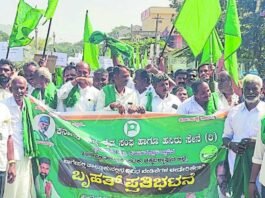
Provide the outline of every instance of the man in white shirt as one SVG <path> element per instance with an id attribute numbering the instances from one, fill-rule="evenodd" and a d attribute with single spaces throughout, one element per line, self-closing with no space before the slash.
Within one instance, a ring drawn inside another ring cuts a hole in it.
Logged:
<path id="1" fill-rule="evenodd" d="M 92 84 L 89 78 L 90 73 L 90 69 L 89 65 L 84 62 L 79 62 L 76 66 L 77 77 L 73 80 L 66 83 L 58 90 L 57 94 L 59 99 L 64 101 L 63 102 L 64 106 L 66 112 L 82 112 L 95 111 L 96 103 L 98 99 L 99 90 L 92 86 Z"/>
<path id="2" fill-rule="evenodd" d="M 6 176 L 6 170 L 8 170 L 7 173 L 8 183 L 12 183 L 14 180 L 16 175 L 15 170 L 14 149 L 12 134 L 11 121 L 11 117 L 10 113 L 8 109 L 4 104 L 0 103 L 1 114 L 0 115 L 0 197 L 2 198 L 4 193 L 5 182 Z"/>
<path id="3" fill-rule="evenodd" d="M 238 95 L 235 94 L 233 89 L 232 80 L 228 73 L 225 71 L 223 71 L 218 74 L 217 83 L 218 81 L 218 88 L 217 92 L 219 99 L 219 105 L 220 109 L 224 110 L 228 110 L 232 107 L 238 104 L 239 104 L 239 99 Z"/>
<path id="4" fill-rule="evenodd" d="M 12 63 L 8 60 L 4 59 L 1 59 L 0 62 L 0 101 L 6 98 L 11 96 L 12 95 L 9 90 L 10 80 L 13 74 L 14 74 L 13 67 L 14 67 Z"/>
<path id="5" fill-rule="evenodd" d="M 25 78 L 21 76 L 17 76 L 12 79 L 11 86 L 11 91 L 13 95 L 2 102 L 8 107 L 11 114 L 11 122 L 13 134 L 14 146 L 14 158 L 16 165 L 16 180 L 12 184 L 6 183 L 4 197 L 8 198 L 12 197 L 29 198 L 33 197 L 32 193 L 33 192 L 33 181 L 31 161 L 28 157 L 24 156 L 23 136 L 22 111 L 23 107 L 25 106 L 24 102 L 24 98 L 27 92 L 27 82 Z"/>
<path id="6" fill-rule="evenodd" d="M 177 114 L 184 115 L 190 114 L 205 115 L 210 115 L 215 113 L 219 109 L 218 105 L 218 101 L 216 95 L 212 94 L 209 87 L 208 83 L 201 80 L 197 80 L 199 81 L 195 81 L 192 85 L 192 88 L 194 95 L 183 102 L 179 107 L 177 111 Z"/>
<path id="7" fill-rule="evenodd" d="M 109 75 L 107 70 L 103 69 L 99 69 L 95 71 L 93 75 L 93 86 L 99 90 L 100 90 L 109 83 Z"/>
<path id="8" fill-rule="evenodd" d="M 243 80 L 243 94 L 245 102 L 238 105 L 234 107 L 230 110 L 225 122 L 223 137 L 223 144 L 229 149 L 228 156 L 229 167 L 233 182 L 232 181 L 233 192 L 235 197 L 239 197 L 244 194 L 248 198 L 248 189 L 244 189 L 245 183 L 243 182 L 248 182 L 249 180 L 251 168 L 251 158 L 254 152 L 255 139 L 256 139 L 258 131 L 260 130 L 261 124 L 261 119 L 265 114 L 265 102 L 260 101 L 260 97 L 262 88 L 262 79 L 255 75 L 248 74 Z"/>
<path id="9" fill-rule="evenodd" d="M 149 92 L 146 97 L 146 100 L 142 102 L 142 105 L 144 105 L 147 111 L 156 112 L 171 113 L 175 113 L 178 107 L 181 103 L 181 102 L 175 95 L 171 94 L 170 95 L 169 82 L 169 78 L 166 74 L 162 73 L 161 73 L 154 75 L 152 78 L 152 83 L 154 90 L 153 92 Z"/>
<path id="10" fill-rule="evenodd" d="M 144 108 L 140 107 L 138 101 L 136 93 L 133 89 L 131 89 L 126 86 L 128 82 L 130 75 L 128 68 L 124 66 L 116 66 L 113 70 L 113 76 L 114 84 L 111 84 L 106 86 L 100 91 L 97 103 L 96 110 L 99 111 L 117 111 L 121 114 L 123 114 L 127 112 L 129 113 L 133 113 L 137 112 L 140 113 L 144 113 Z"/>
<path id="11" fill-rule="evenodd" d="M 26 78 L 28 85 L 28 93 L 30 96 L 35 88 L 34 87 L 34 75 L 38 67 L 38 65 L 34 62 L 28 62 L 23 65 L 23 69 L 24 77 Z"/>
<path id="12" fill-rule="evenodd" d="M 146 94 L 154 90 L 151 84 L 151 79 L 150 75 L 146 70 L 142 69 L 139 69 L 135 71 L 134 84 L 134 85 L 138 100 L 138 103 L 141 104 L 144 99 L 145 101 Z"/>

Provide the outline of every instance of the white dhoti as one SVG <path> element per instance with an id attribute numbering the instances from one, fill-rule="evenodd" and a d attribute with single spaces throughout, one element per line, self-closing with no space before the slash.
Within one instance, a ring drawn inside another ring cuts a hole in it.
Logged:
<path id="1" fill-rule="evenodd" d="M 21 160 L 17 160 L 16 163 L 16 176 L 15 181 L 11 184 L 10 184 L 6 182 L 5 187 L 4 198 L 36 198 L 36 193 L 35 193 L 33 177 L 31 160 L 26 157 Z"/>

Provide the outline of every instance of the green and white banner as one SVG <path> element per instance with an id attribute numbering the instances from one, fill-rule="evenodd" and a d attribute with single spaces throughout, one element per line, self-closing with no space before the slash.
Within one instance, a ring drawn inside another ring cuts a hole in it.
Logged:
<path id="1" fill-rule="evenodd" d="M 55 113 L 39 107 L 33 104 L 34 110 L 34 133 L 38 146 L 39 156 L 33 165 L 35 184 L 38 197 L 60 197 L 69 198 L 78 197 L 82 198 L 91 197 L 205 197 L 213 198 L 226 193 L 228 180 L 224 177 L 225 173 L 224 164 L 226 150 L 221 148 L 224 118 L 212 116 L 180 116 L 160 114 L 153 114 L 125 116 L 117 115 L 73 115 L 67 114 L 59 116 Z"/>

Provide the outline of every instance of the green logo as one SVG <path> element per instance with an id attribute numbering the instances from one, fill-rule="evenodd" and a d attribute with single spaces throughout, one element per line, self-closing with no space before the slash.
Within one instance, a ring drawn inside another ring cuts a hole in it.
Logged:
<path id="1" fill-rule="evenodd" d="M 217 156 L 218 148 L 216 146 L 212 145 L 208 145 L 206 146 L 201 150 L 200 154 L 200 158 L 201 162 L 206 163 L 207 163 L 211 162 L 215 160 Z"/>

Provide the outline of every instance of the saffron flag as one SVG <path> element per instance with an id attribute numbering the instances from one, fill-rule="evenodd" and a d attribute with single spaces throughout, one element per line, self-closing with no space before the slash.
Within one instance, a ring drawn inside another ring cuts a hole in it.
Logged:
<path id="1" fill-rule="evenodd" d="M 174 23 L 176 29 L 182 36 L 185 40 L 195 56 L 198 56 L 201 52 L 206 42 L 213 30 L 221 14 L 221 9 L 220 5 L 219 0 L 186 0 L 179 14 Z"/>
<path id="2" fill-rule="evenodd" d="M 226 17 L 224 31 L 225 37 L 224 56 L 225 64 L 225 68 L 233 79 L 236 84 L 238 84 L 238 77 L 239 79 L 238 71 L 237 56 L 236 52 L 239 47 L 240 47 L 242 40 L 241 36 L 240 25 L 237 10 L 236 1 L 234 0 L 228 0 Z"/>
<path id="3" fill-rule="evenodd" d="M 9 46 L 10 48 L 14 47 L 25 46 L 29 44 L 32 40 L 32 38 L 29 38 L 29 34 L 36 28 L 40 20 L 43 15 L 43 11 L 32 7 L 28 4 L 23 1 L 25 0 L 20 0 L 18 5 L 17 12 L 14 24 L 13 25 L 12 31 L 10 35 L 9 42 Z"/>
<path id="4" fill-rule="evenodd" d="M 83 61 L 89 64 L 91 69 L 93 70 L 93 71 L 98 69 L 99 67 L 99 60 L 98 62 L 99 51 L 98 46 L 95 44 L 90 43 L 89 38 L 90 40 L 90 37 L 93 32 L 92 26 L 88 16 L 88 11 L 86 11 L 85 23 L 84 27 L 83 44 Z"/>

